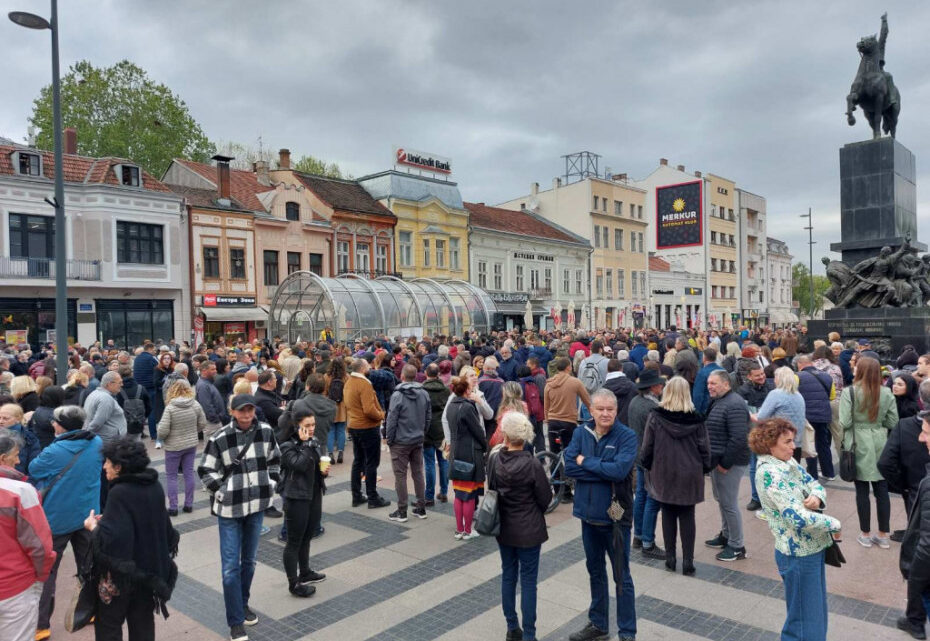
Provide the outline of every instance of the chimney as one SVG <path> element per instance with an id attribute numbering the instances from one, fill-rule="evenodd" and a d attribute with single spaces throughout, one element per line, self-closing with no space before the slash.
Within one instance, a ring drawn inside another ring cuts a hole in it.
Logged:
<path id="1" fill-rule="evenodd" d="M 552 185 L 553 189 L 557 189 L 561 187 L 562 183 L 561 178 L 557 177 L 553 178 Z"/>
<path id="2" fill-rule="evenodd" d="M 534 181 L 531 185 L 531 192 L 530 192 L 533 197 L 537 196 L 539 191 L 539 183 Z"/>
<path id="3" fill-rule="evenodd" d="M 619 174 L 615 174 L 612 176 L 612 180 L 617 181 L 627 181 L 627 177 L 628 177 L 627 173 L 621 173 Z"/>
<path id="4" fill-rule="evenodd" d="M 64 145 L 63 150 L 64 154 L 77 155 L 77 133 L 76 129 L 72 127 L 64 128 Z"/>
<path id="5" fill-rule="evenodd" d="M 681 172 L 685 172 L 685 166 L 683 165 L 677 165 L 677 170 Z"/>
<path id="6" fill-rule="evenodd" d="M 221 201 L 226 201 L 222 204 L 231 204 L 230 193 L 230 169 L 229 162 L 235 158 L 221 155 L 216 155 L 211 158 L 216 161 L 217 173 L 217 178 L 218 196 Z"/>
<path id="7" fill-rule="evenodd" d="M 290 157 L 290 153 L 289 149 L 283 148 L 279 150 L 279 157 L 278 168 L 284 170 L 288 170 L 291 168 Z"/>
<path id="8" fill-rule="evenodd" d="M 702 177 L 702 172 L 700 171 L 695 171 L 694 174 L 695 177 L 700 178 Z"/>
<path id="9" fill-rule="evenodd" d="M 264 186 L 270 186 L 271 184 L 268 171 L 269 170 L 267 161 L 259 160 L 253 163 L 253 170 L 256 175 L 257 181 L 260 184 Z"/>
<path id="10" fill-rule="evenodd" d="M 665 158 L 660 158 L 660 162 L 659 160 L 661 166 L 667 166 L 668 164 L 668 160 Z"/>

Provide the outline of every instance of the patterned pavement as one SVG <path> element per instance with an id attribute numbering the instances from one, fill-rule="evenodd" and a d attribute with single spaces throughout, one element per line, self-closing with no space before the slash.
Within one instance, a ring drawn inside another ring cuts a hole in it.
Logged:
<path id="1" fill-rule="evenodd" d="M 273 530 L 261 539 L 251 601 L 261 623 L 247 630 L 254 641 L 295 641 L 303 639 L 342 641 L 461 641 L 503 638 L 506 628 L 500 609 L 500 571 L 496 541 L 483 537 L 466 543 L 453 540 L 452 504 L 437 505 L 426 520 L 413 519 L 402 525 L 386 519 L 390 509 L 351 508 L 347 463 L 334 467 L 324 505 L 325 535 L 311 545 L 311 565 L 328 576 L 311 599 L 297 599 L 288 594 L 281 561 L 283 545 L 276 540 L 281 520 L 267 519 Z M 744 511 L 748 560 L 730 564 L 718 563 L 700 541 L 717 533 L 719 516 L 708 486 L 707 501 L 698 507 L 697 575 L 690 578 L 665 571 L 664 564 L 633 551 L 630 561 L 637 593 L 638 639 L 777 640 L 784 617 L 783 588 L 774 566 L 772 537 L 765 524 Z M 896 569 L 898 550 L 863 549 L 855 543 L 856 523 L 852 486 L 838 481 L 828 484 L 828 512 L 847 524 L 843 549 L 849 563 L 841 569 L 828 568 L 830 639 L 906 639 L 894 626 L 904 607 L 904 585 Z M 181 574 L 169 607 L 171 618 L 157 622 L 158 639 L 227 639 L 215 518 L 210 515 L 206 494 L 198 490 L 193 515 L 182 514 L 175 522 L 182 535 L 178 563 Z M 586 623 L 589 594 L 578 522 L 570 516 L 570 506 L 561 506 L 548 518 L 550 539 L 543 547 L 539 579 L 537 635 L 545 641 L 563 640 Z M 73 559 L 68 552 L 59 575 L 58 603 L 68 603 L 73 587 Z M 59 611 L 53 619 L 53 637 L 88 641 L 94 637 L 90 629 L 68 636 Z M 894 497 L 893 527 L 904 527 L 903 504 Z M 392 483 L 388 456 L 382 456 L 381 476 Z M 163 452 L 151 450 L 155 467 L 163 468 Z M 382 482 L 384 496 L 395 499 L 393 489 Z M 748 499 L 748 481 L 742 489 Z"/>

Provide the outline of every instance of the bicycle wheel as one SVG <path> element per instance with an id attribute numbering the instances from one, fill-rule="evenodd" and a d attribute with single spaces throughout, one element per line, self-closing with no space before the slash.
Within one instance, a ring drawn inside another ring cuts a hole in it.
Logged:
<path id="1" fill-rule="evenodd" d="M 563 461 L 560 456 L 549 451 L 543 451 L 536 454 L 536 458 L 542 463 L 552 491 L 552 498 L 549 504 L 545 510 L 546 514 L 550 513 L 558 506 L 562 499 L 566 481 Z"/>

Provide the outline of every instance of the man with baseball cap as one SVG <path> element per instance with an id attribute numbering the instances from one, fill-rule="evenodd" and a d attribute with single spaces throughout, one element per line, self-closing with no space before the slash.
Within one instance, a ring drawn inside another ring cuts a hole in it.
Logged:
<path id="1" fill-rule="evenodd" d="M 230 401 L 232 420 L 213 434 L 208 440 L 198 472 L 205 488 L 211 495 L 212 511 L 218 517 L 224 600 L 231 641 L 248 641 L 244 626 L 256 625 L 258 618 L 248 605 L 251 584 L 255 569 L 255 559 L 265 510 L 271 506 L 280 471 L 280 452 L 271 426 L 255 418 L 256 398 L 250 394 L 238 394 Z"/>

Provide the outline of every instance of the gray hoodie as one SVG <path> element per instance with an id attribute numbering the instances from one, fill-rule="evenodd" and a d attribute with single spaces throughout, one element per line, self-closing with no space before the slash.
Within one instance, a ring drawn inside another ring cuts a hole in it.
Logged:
<path id="1" fill-rule="evenodd" d="M 423 388 L 421 384 L 416 382 L 406 382 L 397 386 L 391 397 L 386 423 L 387 439 L 388 445 L 398 444 L 402 445 L 423 444 L 425 433 L 429 429 L 431 418 L 431 405 L 428 393 Z"/>

